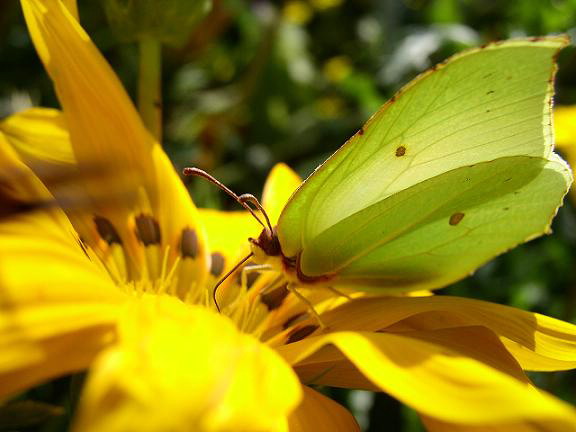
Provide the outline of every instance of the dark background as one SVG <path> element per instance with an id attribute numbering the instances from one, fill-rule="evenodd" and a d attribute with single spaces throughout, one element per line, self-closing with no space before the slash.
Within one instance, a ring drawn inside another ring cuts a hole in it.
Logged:
<path id="1" fill-rule="evenodd" d="M 576 38 L 576 0 L 529 0 L 505 2 L 497 0 L 358 0 L 350 1 L 328 0 L 272 1 L 215 0 L 212 12 L 190 35 L 183 46 L 164 49 L 163 81 L 164 103 L 164 146 L 177 166 L 195 165 L 207 170 L 236 191 L 259 194 L 268 171 L 276 162 L 285 161 L 304 177 L 351 136 L 374 111 L 402 85 L 426 68 L 465 48 L 508 37 L 567 33 Z M 489 263 L 466 280 L 446 289 L 442 293 L 484 299 L 550 315 L 574 323 L 576 319 L 576 215 L 573 203 L 567 202 L 554 222 L 554 234 L 523 245 Z M 17 1 L 0 0 L 0 117 L 30 105 L 58 106 L 51 85 L 33 49 Z M 352 409 L 366 431 L 422 431 L 415 414 L 383 394 L 325 389 L 329 394 Z M 81 21 L 134 97 L 137 77 L 137 52 L 134 45 L 121 43 L 110 30 L 100 2 L 79 0 Z M 576 57 L 573 45 L 561 54 L 556 101 L 560 104 L 576 104 Z M 70 408 L 78 377 L 62 379 L 29 392 L 26 397 Z M 575 403 L 576 374 L 572 372 L 531 374 L 538 386 Z M 228 200 L 216 189 L 199 181 L 191 186 L 194 199 L 201 206 L 232 208 Z M 67 421 L 64 415 L 42 426 L 32 425 L 17 430 L 62 430 Z M 0 413 L 0 430 L 7 430 Z"/>

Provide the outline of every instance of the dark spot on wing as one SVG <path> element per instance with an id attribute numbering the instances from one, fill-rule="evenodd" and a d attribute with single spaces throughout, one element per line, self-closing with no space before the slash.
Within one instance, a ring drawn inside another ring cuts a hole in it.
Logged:
<path id="1" fill-rule="evenodd" d="M 406 148 L 404 146 L 400 146 L 396 149 L 395 154 L 398 157 L 404 156 L 406 152 Z"/>
<path id="2" fill-rule="evenodd" d="M 210 272 L 213 276 L 217 277 L 218 276 L 223 272 L 225 264 L 225 259 L 223 255 L 217 252 L 211 255 L 211 261 Z"/>
<path id="3" fill-rule="evenodd" d="M 508 182 L 513 179 L 510 177 L 506 179 L 502 182 L 504 183 Z"/>
<path id="4" fill-rule="evenodd" d="M 494 73 L 489 73 L 485 75 L 481 78 L 486 79 L 492 76 L 493 74 Z"/>
<path id="5" fill-rule="evenodd" d="M 504 207 L 503 209 L 504 211 L 508 211 L 509 209 L 509 207 Z"/>
<path id="6" fill-rule="evenodd" d="M 396 100 L 396 95 L 395 95 L 391 97 L 389 101 L 391 102 L 389 103 L 394 103 Z"/>
<path id="7" fill-rule="evenodd" d="M 358 134 L 361 135 L 365 134 L 364 133 L 364 129 L 362 128 L 361 128 L 358 130 Z"/>
<path id="8" fill-rule="evenodd" d="M 495 93 L 495 91 L 494 90 L 490 90 L 485 94 L 488 95 Z"/>
<path id="9" fill-rule="evenodd" d="M 122 244 L 122 241 L 117 231 L 111 222 L 107 219 L 103 217 L 95 215 L 93 219 L 98 233 L 103 240 L 110 245 L 115 244 Z"/>
<path id="10" fill-rule="evenodd" d="M 157 245 L 161 243 L 161 234 L 160 227 L 158 222 L 155 218 L 150 215 L 142 214 L 135 217 L 136 233 L 139 240 L 146 246 L 153 245 Z"/>
<path id="11" fill-rule="evenodd" d="M 194 259 L 198 254 L 198 248 L 199 250 L 198 241 L 196 231 L 190 228 L 185 228 L 182 232 L 180 244 L 180 253 L 183 258 L 190 258 Z"/>
<path id="12" fill-rule="evenodd" d="M 489 109 L 488 109 L 484 112 L 489 113 L 492 111 Z"/>
<path id="13" fill-rule="evenodd" d="M 294 315 L 286 320 L 282 326 L 285 330 L 286 329 L 290 327 L 296 323 L 308 317 L 308 315 L 306 312 L 302 312 Z"/>
<path id="14" fill-rule="evenodd" d="M 276 309 L 281 306 L 282 303 L 289 293 L 286 284 L 283 285 L 268 292 L 261 294 L 261 300 L 267 307 L 269 311 Z"/>
<path id="15" fill-rule="evenodd" d="M 460 223 L 463 218 L 464 218 L 465 214 L 461 212 L 456 212 L 458 213 L 455 213 L 450 216 L 449 223 L 450 225 L 454 226 Z"/>
<path id="16" fill-rule="evenodd" d="M 312 334 L 319 327 L 316 325 L 307 325 L 291 333 L 286 342 L 286 344 L 288 344 L 296 342 L 301 340 Z"/>

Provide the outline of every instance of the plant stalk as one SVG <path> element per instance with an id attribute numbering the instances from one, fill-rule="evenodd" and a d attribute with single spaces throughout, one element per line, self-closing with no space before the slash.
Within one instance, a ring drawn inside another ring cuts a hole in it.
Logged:
<path id="1" fill-rule="evenodd" d="M 146 127 L 159 142 L 161 142 L 162 134 L 162 110 L 161 75 L 162 63 L 161 44 L 158 40 L 150 38 L 139 40 L 139 65 L 138 88 L 138 108 L 142 119 Z"/>

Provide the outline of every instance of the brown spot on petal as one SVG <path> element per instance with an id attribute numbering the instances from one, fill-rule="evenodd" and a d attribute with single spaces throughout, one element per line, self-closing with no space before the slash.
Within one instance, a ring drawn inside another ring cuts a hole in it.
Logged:
<path id="1" fill-rule="evenodd" d="M 458 213 L 455 213 L 450 216 L 449 223 L 450 225 L 454 226 L 460 223 L 463 218 L 464 218 L 465 214 L 460 212 L 456 212 Z"/>
<path id="2" fill-rule="evenodd" d="M 268 292 L 261 294 L 261 300 L 267 307 L 269 311 L 279 308 L 289 293 L 289 291 L 286 284 L 283 285 L 272 290 Z"/>
<path id="3" fill-rule="evenodd" d="M 146 246 L 153 245 L 161 243 L 161 233 L 158 221 L 150 215 L 141 214 L 135 217 L 136 230 L 136 234 L 139 240 Z"/>
<path id="4" fill-rule="evenodd" d="M 225 259 L 223 255 L 217 252 L 211 255 L 211 263 L 210 272 L 213 276 L 217 277 L 218 276 L 223 272 L 225 264 Z"/>
<path id="5" fill-rule="evenodd" d="M 197 257 L 199 248 L 198 243 L 198 239 L 195 230 L 189 228 L 185 228 L 182 232 L 180 244 L 180 253 L 183 258 L 191 258 L 193 259 Z"/>
<path id="6" fill-rule="evenodd" d="M 122 244 L 122 241 L 118 233 L 112 223 L 107 219 L 103 217 L 95 215 L 93 219 L 98 233 L 103 240 L 110 245 L 115 244 Z"/>
<path id="7" fill-rule="evenodd" d="M 400 146 L 396 149 L 395 154 L 398 157 L 404 156 L 406 152 L 406 148 L 404 146 Z"/>
<path id="8" fill-rule="evenodd" d="M 301 340 L 315 332 L 318 327 L 317 325 L 308 325 L 298 329 L 291 333 L 286 342 L 286 344 L 288 344 L 296 342 Z"/>

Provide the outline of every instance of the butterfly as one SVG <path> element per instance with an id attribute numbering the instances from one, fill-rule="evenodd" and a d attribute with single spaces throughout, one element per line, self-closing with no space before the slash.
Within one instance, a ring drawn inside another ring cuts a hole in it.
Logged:
<path id="1" fill-rule="evenodd" d="M 328 285 L 339 288 L 381 293 L 397 293 L 442 287 L 465 277 L 490 259 L 521 243 L 550 231 L 550 225 L 572 181 L 572 174 L 567 164 L 553 152 L 552 103 L 556 55 L 568 42 L 564 35 L 497 42 L 458 54 L 422 74 L 404 87 L 375 113 L 362 128 L 308 177 L 290 197 L 274 227 L 267 220 L 258 238 L 250 239 L 251 253 L 245 260 L 268 265 L 281 272 L 290 283 L 308 286 Z M 245 194 L 235 198 L 255 215 L 256 210 L 263 210 L 254 196 Z M 184 174 L 209 176 L 194 168 L 187 168 Z"/>

